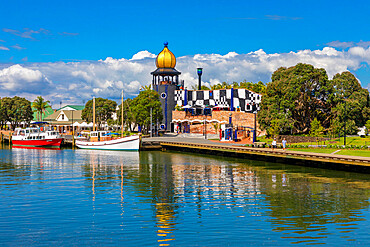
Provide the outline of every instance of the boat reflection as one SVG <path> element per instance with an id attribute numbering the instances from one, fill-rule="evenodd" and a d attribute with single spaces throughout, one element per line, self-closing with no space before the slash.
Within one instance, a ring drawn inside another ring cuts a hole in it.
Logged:
<path id="1" fill-rule="evenodd" d="M 44 147 L 34 147 L 18 146 L 14 146 L 13 144 L 12 148 L 15 149 L 31 149 L 46 150 L 61 150 L 61 148 L 59 147 L 51 148 L 53 147 L 48 148 Z"/>

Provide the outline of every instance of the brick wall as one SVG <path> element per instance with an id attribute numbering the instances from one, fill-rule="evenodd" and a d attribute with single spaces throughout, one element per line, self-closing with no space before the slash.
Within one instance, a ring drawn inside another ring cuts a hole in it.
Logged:
<path id="1" fill-rule="evenodd" d="M 224 121 L 220 124 L 216 122 L 212 123 L 207 123 L 206 126 L 207 130 L 207 134 L 219 134 L 220 125 L 224 123 L 228 124 L 229 122 L 230 112 L 232 115 L 232 122 L 234 126 L 240 126 L 254 128 L 254 119 L 255 115 L 252 113 L 241 112 L 219 111 L 213 111 L 211 116 L 206 116 L 208 121 L 212 120 Z M 172 120 L 183 120 L 194 121 L 190 126 L 190 133 L 203 133 L 205 128 L 204 123 L 204 116 L 200 115 L 201 116 L 192 116 L 184 111 L 172 111 Z M 258 134 L 262 132 L 258 129 L 258 122 L 257 124 Z M 216 130 L 217 127 L 217 132 Z"/>

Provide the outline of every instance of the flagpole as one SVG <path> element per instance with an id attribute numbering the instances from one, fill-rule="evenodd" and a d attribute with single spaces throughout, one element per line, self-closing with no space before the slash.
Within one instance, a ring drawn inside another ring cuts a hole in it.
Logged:
<path id="1" fill-rule="evenodd" d="M 93 131 L 95 131 L 96 130 L 95 125 L 95 95 L 93 98 Z"/>
<path id="2" fill-rule="evenodd" d="M 123 137 L 123 91 L 122 89 L 121 102 L 121 137 Z"/>

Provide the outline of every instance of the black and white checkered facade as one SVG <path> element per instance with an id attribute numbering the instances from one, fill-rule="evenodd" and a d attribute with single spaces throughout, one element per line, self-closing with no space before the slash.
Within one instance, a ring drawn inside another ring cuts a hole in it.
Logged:
<path id="1" fill-rule="evenodd" d="M 250 112 L 259 111 L 260 107 L 261 99 L 262 95 L 245 89 L 222 89 L 220 90 L 203 90 L 199 91 L 183 90 L 176 90 L 174 97 L 175 103 L 179 106 L 183 106 L 187 105 L 194 106 L 225 106 L 231 108 L 238 109 L 243 112 Z"/>

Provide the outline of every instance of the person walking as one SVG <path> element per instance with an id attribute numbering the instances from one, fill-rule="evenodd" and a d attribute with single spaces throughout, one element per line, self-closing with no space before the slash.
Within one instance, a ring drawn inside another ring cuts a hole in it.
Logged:
<path id="1" fill-rule="evenodd" d="M 277 147 L 276 138 L 274 138 L 274 140 L 272 142 L 272 150 L 273 150 Z"/>
<path id="2" fill-rule="evenodd" d="M 286 144 L 287 142 L 285 138 L 282 140 L 283 150 L 287 149 L 286 148 Z"/>

